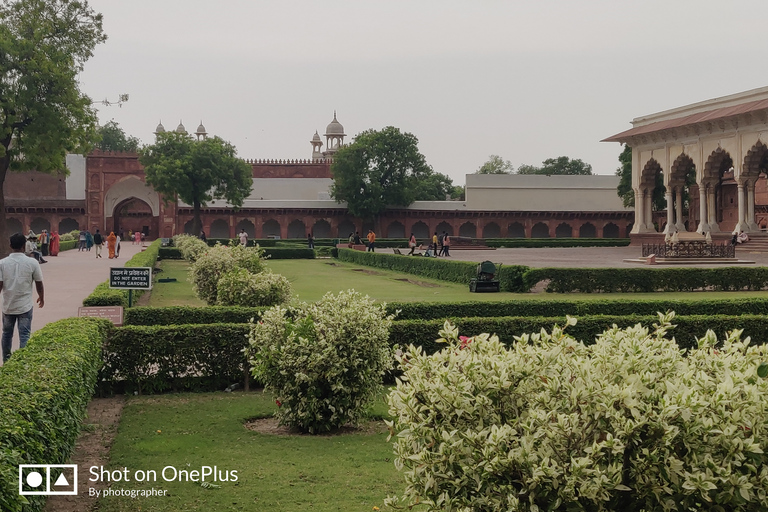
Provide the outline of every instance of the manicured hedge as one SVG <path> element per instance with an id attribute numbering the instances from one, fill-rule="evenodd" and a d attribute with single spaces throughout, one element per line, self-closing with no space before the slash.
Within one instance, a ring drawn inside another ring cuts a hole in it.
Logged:
<path id="1" fill-rule="evenodd" d="M 478 302 L 426 302 L 388 303 L 388 309 L 391 313 L 399 309 L 398 320 L 417 319 L 421 320 L 469 317 L 536 316 L 552 317 L 566 315 L 576 316 L 595 315 L 612 315 L 616 316 L 635 315 L 653 315 L 659 312 L 674 311 L 680 315 L 768 315 L 768 297 L 762 298 L 706 299 L 613 299 L 607 300 L 559 299 L 555 300 L 525 299 L 510 301 Z"/>
<path id="2" fill-rule="evenodd" d="M 252 318 L 256 320 L 260 319 L 262 313 L 266 308 L 260 307 L 218 306 L 199 307 L 183 306 L 174 306 L 170 307 L 137 307 L 124 310 L 124 325 L 145 326 L 161 326 L 191 324 L 238 323 L 246 323 Z"/>
<path id="3" fill-rule="evenodd" d="M 77 247 L 78 241 L 76 240 L 72 240 L 70 241 L 60 241 L 59 244 L 59 250 L 60 252 L 74 249 Z"/>
<path id="4" fill-rule="evenodd" d="M 128 290 L 118 290 L 109 288 L 109 282 L 106 281 L 99 284 L 90 295 L 83 300 L 83 306 L 128 306 Z M 125 263 L 125 267 L 148 267 L 153 268 L 158 258 L 161 240 L 157 239 L 142 252 L 136 254 Z M 143 292 L 142 290 L 134 290 L 133 296 L 135 301 L 139 298 Z"/>
<path id="5" fill-rule="evenodd" d="M 636 292 L 722 290 L 728 291 L 768 289 L 768 267 L 721 267 L 719 268 L 665 268 L 661 269 L 641 268 L 618 269 L 614 268 L 539 268 L 527 270 L 523 277 L 526 289 L 530 289 L 540 282 L 547 282 L 545 291 L 558 293 L 581 292 L 585 293 L 598 292 Z"/>
<path id="6" fill-rule="evenodd" d="M 26 349 L 17 351 L 0 370 L 0 511 L 41 511 L 45 505 L 45 496 L 28 496 L 29 504 L 22 506 L 24 499 L 18 492 L 19 464 L 66 464 L 74 448 L 87 405 L 94 391 L 101 362 L 101 347 L 112 326 L 107 320 L 93 318 L 72 318 L 51 323 L 33 334 Z"/>
<path id="7" fill-rule="evenodd" d="M 264 255 L 271 259 L 315 259 L 316 255 L 315 250 L 306 248 L 294 248 L 268 247 L 264 249 Z"/>
<path id="8" fill-rule="evenodd" d="M 160 247 L 158 251 L 158 260 L 173 259 L 183 259 L 181 252 L 178 248 L 174 247 Z"/>
<path id="9" fill-rule="evenodd" d="M 486 239 L 478 241 L 490 247 L 519 248 L 563 247 L 619 247 L 628 246 L 631 241 L 629 238 L 527 238 L 500 238 L 498 239 Z"/>
<path id="10" fill-rule="evenodd" d="M 105 364 L 100 376 L 106 391 L 120 390 L 147 393 L 188 389 L 200 391 L 222 389 L 230 384 L 244 381 L 245 359 L 242 351 L 247 345 L 248 324 L 211 324 L 207 325 L 180 325 L 143 327 L 135 326 L 117 328 L 105 346 Z M 711 328 L 721 339 L 727 330 L 744 329 L 744 336 L 751 336 L 754 343 L 763 343 L 768 337 L 768 323 L 762 315 L 693 315 L 676 317 L 673 322 L 676 326 L 671 333 L 683 349 L 695 346 L 695 339 L 704 335 Z M 532 317 L 462 318 L 454 320 L 462 335 L 470 336 L 485 332 L 497 334 L 502 341 L 509 344 L 514 343 L 514 337 L 526 333 L 536 333 L 543 329 L 550 330 L 554 324 L 565 325 L 565 316 L 549 317 Z M 392 346 L 421 345 L 427 353 L 432 353 L 443 348 L 435 341 L 445 320 L 401 320 L 393 322 L 389 340 Z M 573 337 L 588 343 L 600 333 L 615 324 L 622 328 L 640 323 L 649 327 L 658 321 L 658 315 L 633 315 L 621 316 L 595 315 L 578 317 L 578 323 L 567 330 Z"/>
<path id="11" fill-rule="evenodd" d="M 465 284 L 469 284 L 470 279 L 477 276 L 477 263 L 433 258 L 407 256 L 370 252 L 365 252 L 348 249 L 338 249 L 338 256 L 339 260 L 353 263 L 403 272 L 430 278 Z M 528 267 L 516 265 L 503 265 L 499 274 L 502 291 L 523 292 L 529 289 L 524 287 L 522 276 Z"/>
<path id="12" fill-rule="evenodd" d="M 247 324 L 211 324 L 207 325 L 136 326 L 117 327 L 104 346 L 103 353 L 104 364 L 99 377 L 102 393 L 123 392 L 156 393 L 166 391 L 192 390 L 196 391 L 221 389 L 244 380 L 246 359 L 242 349 L 246 346 Z"/>
<path id="13" fill-rule="evenodd" d="M 439 320 L 472 317 L 484 318 L 507 317 L 559 317 L 563 315 L 579 316 L 608 315 L 615 316 L 654 315 L 658 312 L 674 311 L 682 316 L 697 315 L 768 315 L 768 297 L 759 298 L 711 299 L 672 299 L 570 300 L 566 299 L 550 300 L 527 299 L 510 301 L 478 302 L 387 302 L 387 310 L 389 314 L 399 311 L 396 320 Z M 225 323 L 246 323 L 252 318 L 258 320 L 265 308 L 214 306 L 204 307 L 176 306 L 172 307 L 137 307 L 126 310 L 124 316 L 124 325 L 169 325 Z"/>

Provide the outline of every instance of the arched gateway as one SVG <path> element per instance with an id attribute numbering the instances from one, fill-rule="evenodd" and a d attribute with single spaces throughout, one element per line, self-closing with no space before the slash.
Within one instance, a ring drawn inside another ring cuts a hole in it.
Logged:
<path id="1" fill-rule="evenodd" d="M 635 197 L 635 222 L 631 234 L 638 237 L 689 230 L 704 233 L 757 231 L 756 206 L 768 205 L 768 186 L 765 179 L 768 163 L 768 86 L 638 118 L 632 122 L 633 128 L 604 140 L 624 143 L 632 148 L 632 185 Z M 653 194 L 663 187 L 666 209 L 654 215 Z"/>

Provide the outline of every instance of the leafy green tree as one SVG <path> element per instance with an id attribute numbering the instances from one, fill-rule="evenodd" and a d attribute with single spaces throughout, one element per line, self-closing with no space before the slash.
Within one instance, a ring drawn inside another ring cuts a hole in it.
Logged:
<path id="1" fill-rule="evenodd" d="M 236 150 L 234 146 L 218 137 L 213 137 L 196 142 L 189 134 L 173 132 L 158 133 L 156 143 L 140 149 L 140 161 L 145 168 L 146 182 L 158 192 L 163 195 L 166 202 L 175 196 L 193 207 L 193 233 L 197 233 L 201 230 L 200 209 L 213 199 L 225 199 L 235 207 L 240 207 L 252 189 L 252 169 L 246 162 L 236 156 Z"/>
<path id="2" fill-rule="evenodd" d="M 4 0 L 0 5 L 0 240 L 8 241 L 5 217 L 4 181 L 9 171 L 22 171 L 35 170 L 48 173 L 66 172 L 65 157 L 68 152 L 84 153 L 90 150 L 94 138 L 96 119 L 90 98 L 79 90 L 78 75 L 98 44 L 106 40 L 102 25 L 102 16 L 91 9 L 86 0 Z M 0 256 L 8 253 L 7 243 L 0 243 Z"/>
<path id="3" fill-rule="evenodd" d="M 416 200 L 423 201 L 444 201 L 448 197 L 452 197 L 454 193 L 454 186 L 451 178 L 440 173 L 435 172 L 431 172 L 420 179 L 417 188 Z"/>
<path id="4" fill-rule="evenodd" d="M 522 165 L 518 170 L 518 174 L 562 175 L 591 175 L 593 174 L 591 165 L 586 163 L 579 159 L 571 159 L 564 156 L 556 158 L 551 158 L 543 161 L 541 167 Z"/>
<path id="5" fill-rule="evenodd" d="M 367 130 L 359 134 L 352 143 L 339 149 L 334 156 L 331 168 L 334 182 L 331 187 L 331 196 L 338 202 L 346 202 L 351 215 L 376 222 L 380 214 L 389 206 L 406 207 L 419 198 L 419 186 L 425 179 L 438 181 L 429 177 L 435 175 L 418 148 L 418 139 L 410 133 L 403 133 L 397 128 L 389 126 L 379 130 Z"/>
<path id="6" fill-rule="evenodd" d="M 138 151 L 141 142 L 138 138 L 127 135 L 117 122 L 112 120 L 97 129 L 98 142 L 95 146 L 102 151 L 127 152 L 134 152 Z"/>
<path id="7" fill-rule="evenodd" d="M 514 168 L 512 164 L 509 160 L 503 160 L 499 155 L 490 155 L 488 160 L 474 173 L 477 174 L 511 174 L 514 172 Z"/>
<path id="8" fill-rule="evenodd" d="M 630 146 L 624 144 L 624 148 L 618 158 L 620 163 L 620 167 L 618 167 L 615 174 L 620 177 L 620 181 L 617 187 L 617 194 L 622 199 L 624 207 L 634 207 L 635 199 L 634 192 L 632 186 L 632 150 Z"/>

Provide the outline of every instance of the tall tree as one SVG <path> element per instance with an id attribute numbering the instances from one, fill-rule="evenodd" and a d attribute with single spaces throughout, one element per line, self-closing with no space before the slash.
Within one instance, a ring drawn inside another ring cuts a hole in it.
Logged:
<path id="1" fill-rule="evenodd" d="M 474 173 L 477 174 L 511 174 L 514 172 L 514 168 L 512 164 L 509 160 L 503 160 L 503 158 L 498 155 L 490 155 L 488 160 Z"/>
<path id="2" fill-rule="evenodd" d="M 415 201 L 444 201 L 448 197 L 452 197 L 456 191 L 451 178 L 441 173 L 434 172 L 430 170 L 431 172 L 420 179 L 417 188 Z"/>
<path id="3" fill-rule="evenodd" d="M 137 137 L 127 135 L 117 122 L 111 120 L 102 126 L 98 127 L 97 132 L 98 141 L 95 146 L 102 151 L 129 152 L 134 152 L 138 151 L 141 142 Z"/>
<path id="4" fill-rule="evenodd" d="M 140 162 L 144 165 L 147 183 L 163 196 L 166 203 L 176 196 L 193 207 L 193 233 L 199 233 L 201 229 L 200 209 L 213 199 L 225 199 L 235 207 L 242 206 L 244 200 L 250 193 L 252 186 L 252 169 L 246 162 L 236 156 L 236 150 L 234 146 L 218 137 L 196 141 L 187 133 L 166 132 L 158 134 L 156 143 L 140 149 Z"/>
<path id="5" fill-rule="evenodd" d="M 8 253 L 8 237 L 5 219 L 4 181 L 9 171 L 66 172 L 65 157 L 68 152 L 86 153 L 90 149 L 94 136 L 96 117 L 89 97 L 80 91 L 77 77 L 86 62 L 92 55 L 96 45 L 106 40 L 102 25 L 102 16 L 92 10 L 86 0 L 5 0 L 0 5 L 0 257 Z"/>
<path id="6" fill-rule="evenodd" d="M 616 175 L 620 177 L 620 181 L 617 187 L 617 194 L 622 199 L 624 207 L 634 207 L 635 199 L 634 192 L 632 186 L 632 150 L 630 146 L 624 144 L 624 148 L 618 158 L 620 165 L 616 170 Z"/>
<path id="7" fill-rule="evenodd" d="M 542 166 L 538 167 L 527 165 L 522 165 L 518 170 L 518 174 L 562 175 L 593 175 L 591 165 L 586 163 L 579 159 L 571 159 L 565 156 L 560 157 L 547 159 L 542 162 Z"/>
<path id="8" fill-rule="evenodd" d="M 381 130 L 368 130 L 359 134 L 352 143 L 339 149 L 334 156 L 331 168 L 334 182 L 331 188 L 331 195 L 338 202 L 346 202 L 348 209 L 352 215 L 377 222 L 380 214 L 389 206 L 406 207 L 419 197 L 419 186 L 434 173 L 418 149 L 418 139 L 410 133 L 403 133 L 397 128 L 389 126 Z"/>

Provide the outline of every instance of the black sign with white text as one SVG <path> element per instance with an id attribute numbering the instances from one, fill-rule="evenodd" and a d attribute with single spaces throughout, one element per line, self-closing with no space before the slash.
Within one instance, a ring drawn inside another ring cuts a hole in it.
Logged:
<path id="1" fill-rule="evenodd" d="M 149 267 L 136 267 L 114 268 L 110 268 L 110 276 L 109 287 L 119 289 L 138 289 L 149 290 L 152 286 L 152 269 Z"/>

